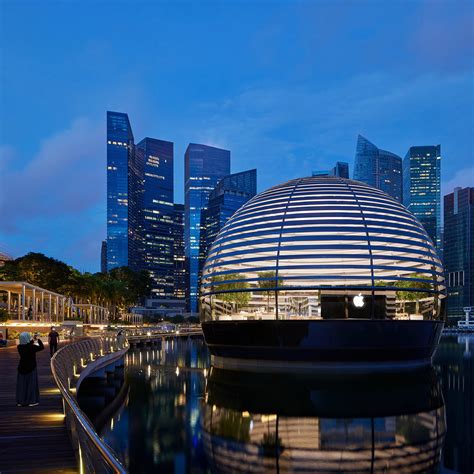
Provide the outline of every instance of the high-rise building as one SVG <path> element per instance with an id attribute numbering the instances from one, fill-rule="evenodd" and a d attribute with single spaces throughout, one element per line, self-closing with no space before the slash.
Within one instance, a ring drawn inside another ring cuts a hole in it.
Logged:
<path id="1" fill-rule="evenodd" d="M 139 263 L 140 269 L 148 270 L 153 281 L 152 297 L 170 297 L 174 295 L 174 254 L 173 237 L 174 215 L 173 197 L 174 187 L 173 156 L 173 142 L 165 141 L 147 137 L 136 145 L 137 162 L 141 163 L 144 183 L 142 197 L 141 211 L 142 223 L 142 250 Z"/>
<path id="2" fill-rule="evenodd" d="M 312 172 L 312 177 L 323 176 L 332 176 L 344 178 L 349 179 L 349 164 L 346 162 L 336 162 L 336 165 L 332 169 L 328 170 L 317 170 Z"/>
<path id="3" fill-rule="evenodd" d="M 185 154 L 185 247 L 187 280 L 186 291 L 187 309 L 192 312 L 196 312 L 198 308 L 198 295 L 200 271 L 205 257 L 200 251 L 201 247 L 201 212 L 207 209 L 209 195 L 213 190 L 219 180 L 230 173 L 230 151 L 206 145 L 190 143 Z"/>
<path id="4" fill-rule="evenodd" d="M 444 264 L 448 286 L 448 317 L 464 317 L 463 307 L 474 307 L 474 187 L 456 188 L 453 193 L 444 196 Z"/>
<path id="5" fill-rule="evenodd" d="M 403 162 L 403 180 L 404 184 L 403 203 L 418 219 L 423 225 L 428 234 L 439 251 L 441 244 L 441 196 L 440 192 L 441 184 L 441 156 L 440 145 L 435 146 L 412 146 L 408 151 Z"/>
<path id="6" fill-rule="evenodd" d="M 208 251 L 218 233 L 230 217 L 245 203 L 256 194 L 257 186 L 257 172 L 255 168 L 251 170 L 245 171 L 229 175 L 221 179 L 212 192 L 209 197 L 209 202 L 207 210 L 203 212 L 203 220 L 204 239 L 201 239 L 205 248 L 200 252 L 207 256 Z"/>
<path id="7" fill-rule="evenodd" d="M 144 249 L 144 216 L 143 214 L 144 204 L 143 200 L 144 196 L 144 157 L 143 153 L 139 153 L 135 146 L 130 156 L 128 167 L 128 266 L 135 271 L 139 271 L 143 269 Z"/>
<path id="8" fill-rule="evenodd" d="M 101 273 L 107 273 L 107 242 L 105 239 L 103 242 L 102 240 L 101 249 Z"/>
<path id="9" fill-rule="evenodd" d="M 132 222 L 129 223 L 130 214 L 129 197 L 130 188 L 136 193 L 135 181 L 136 172 L 130 173 L 130 165 L 134 160 L 134 139 L 130 123 L 127 114 L 107 111 L 107 270 L 129 265 L 129 250 L 131 246 L 135 250 L 138 231 L 136 216 L 132 215 Z M 129 246 L 129 236 L 131 232 L 133 243 Z"/>
<path id="10" fill-rule="evenodd" d="M 185 257 L 184 234 L 184 204 L 174 204 L 174 225 L 173 229 L 174 261 L 174 296 L 177 298 L 184 299 L 186 295 L 186 274 Z"/>
<path id="11" fill-rule="evenodd" d="M 402 158 L 395 154 L 381 149 L 360 135 L 358 135 L 356 150 L 354 169 L 354 179 L 366 183 L 383 191 L 391 196 L 401 203 L 403 196 L 402 177 Z"/>
<path id="12" fill-rule="evenodd" d="M 346 162 L 336 162 L 335 166 L 332 170 L 332 176 L 344 178 L 349 179 L 349 164 Z"/>

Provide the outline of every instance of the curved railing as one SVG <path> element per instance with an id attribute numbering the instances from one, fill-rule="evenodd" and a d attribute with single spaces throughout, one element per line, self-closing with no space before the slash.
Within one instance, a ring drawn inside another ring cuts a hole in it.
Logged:
<path id="1" fill-rule="evenodd" d="M 114 451 L 100 438 L 91 422 L 79 406 L 76 395 L 76 391 L 83 379 L 90 374 L 113 364 L 123 356 L 128 349 L 128 344 L 125 340 L 119 341 L 114 337 L 102 337 L 85 339 L 66 345 L 57 352 L 51 360 L 51 368 L 54 379 L 62 395 L 66 425 L 70 431 L 71 439 L 78 461 L 81 472 L 106 473 L 126 473 L 126 469 Z"/>

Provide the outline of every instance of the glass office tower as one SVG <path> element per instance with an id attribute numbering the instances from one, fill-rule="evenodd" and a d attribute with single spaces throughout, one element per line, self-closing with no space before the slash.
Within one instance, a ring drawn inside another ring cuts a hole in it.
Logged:
<path id="1" fill-rule="evenodd" d="M 140 268 L 148 270 L 153 281 L 152 296 L 157 297 L 171 297 L 174 293 L 174 257 L 173 236 L 174 214 L 173 198 L 174 186 L 173 159 L 173 143 L 152 138 L 145 138 L 136 145 L 136 153 L 143 165 L 144 182 L 142 203 L 143 231 L 143 252 L 140 261 Z"/>
<path id="2" fill-rule="evenodd" d="M 444 263 L 448 287 L 448 317 L 464 317 L 463 307 L 470 307 L 474 305 L 474 187 L 456 188 L 453 193 L 444 196 Z"/>
<path id="3" fill-rule="evenodd" d="M 396 199 L 397 201 L 402 202 L 403 195 L 402 178 L 402 158 L 395 154 L 381 149 L 359 134 L 357 142 L 354 169 L 354 179 L 366 183 L 383 191 Z"/>
<path id="4" fill-rule="evenodd" d="M 410 147 L 403 161 L 404 197 L 403 203 L 418 219 L 422 223 L 438 250 L 441 248 L 441 196 L 440 192 L 441 180 L 441 156 L 440 145 L 435 146 L 416 146 Z"/>
<path id="5" fill-rule="evenodd" d="M 317 170 L 312 172 L 312 176 L 315 177 L 331 176 L 344 178 L 349 179 L 349 164 L 346 162 L 336 162 L 336 165 L 332 169 L 328 170 Z"/>
<path id="6" fill-rule="evenodd" d="M 215 238 L 228 220 L 240 207 L 256 194 L 257 184 L 257 173 L 256 169 L 252 169 L 227 176 L 220 180 L 209 197 L 208 209 L 202 213 L 203 219 L 204 239 L 202 239 L 204 247 L 201 252 L 207 257 L 207 253 Z"/>
<path id="7" fill-rule="evenodd" d="M 189 311 L 194 312 L 198 311 L 198 296 L 200 269 L 205 256 L 201 254 L 201 212 L 207 209 L 209 196 L 219 180 L 230 173 L 230 151 L 200 144 L 190 143 L 185 153 L 185 249 L 187 282 L 186 293 L 187 307 Z"/>
<path id="8" fill-rule="evenodd" d="M 174 222 L 173 231 L 174 265 L 174 296 L 181 299 L 185 299 L 186 281 L 185 250 L 184 241 L 184 204 L 174 204 L 174 213 L 173 218 Z"/>
<path id="9" fill-rule="evenodd" d="M 339 177 L 347 179 L 349 179 L 349 164 L 346 162 L 336 162 L 335 166 L 332 170 L 332 176 Z"/>
<path id="10" fill-rule="evenodd" d="M 134 158 L 134 139 L 130 123 L 127 114 L 107 111 L 107 118 L 107 270 L 129 265 L 129 188 L 135 189 L 134 183 L 129 183 L 129 177 L 135 178 L 136 172 L 129 176 L 129 167 Z M 133 232 L 134 240 L 136 236 L 136 228 Z"/>

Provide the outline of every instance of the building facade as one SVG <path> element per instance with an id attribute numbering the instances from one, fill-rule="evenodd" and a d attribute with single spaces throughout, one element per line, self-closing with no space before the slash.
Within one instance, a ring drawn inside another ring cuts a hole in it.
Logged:
<path id="1" fill-rule="evenodd" d="M 332 176 L 339 177 L 347 179 L 349 179 L 349 164 L 346 162 L 336 162 L 335 166 L 332 170 Z"/>
<path id="2" fill-rule="evenodd" d="M 174 189 L 173 154 L 173 143 L 152 138 L 146 138 L 136 145 L 136 152 L 139 157 L 139 161 L 143 163 L 143 170 L 144 182 L 142 203 L 143 231 L 143 251 L 141 259 L 141 269 L 148 270 L 154 283 L 152 291 L 153 297 L 172 297 L 174 293 L 174 254 L 173 237 L 174 215 L 173 195 Z"/>
<path id="3" fill-rule="evenodd" d="M 349 370 L 373 364 L 378 367 L 430 366 L 432 355 L 441 335 L 445 313 L 446 290 L 443 266 L 424 228 L 406 208 L 385 193 L 361 182 L 334 177 L 303 177 L 285 182 L 259 193 L 242 206 L 225 224 L 211 246 L 202 274 L 200 300 L 200 315 L 204 336 L 217 367 L 251 370 L 272 366 L 269 360 L 289 362 L 334 364 L 339 367 L 346 364 Z"/>
<path id="4" fill-rule="evenodd" d="M 205 247 L 201 250 L 201 254 L 207 256 L 208 251 L 218 233 L 233 214 L 244 204 L 257 193 L 257 172 L 255 168 L 251 170 L 245 171 L 229 175 L 221 179 L 212 192 L 209 197 L 209 202 L 207 210 L 203 212 L 202 224 L 203 234 L 202 244 Z"/>
<path id="5" fill-rule="evenodd" d="M 331 176 L 344 178 L 349 179 L 349 164 L 346 162 L 336 162 L 336 165 L 332 169 L 328 170 L 317 170 L 312 172 L 312 177 L 323 176 Z"/>
<path id="6" fill-rule="evenodd" d="M 200 270 L 204 257 L 201 252 L 202 248 L 201 241 L 201 212 L 207 209 L 209 196 L 220 179 L 230 174 L 230 151 L 200 144 L 190 143 L 185 154 L 185 248 L 187 281 L 186 290 L 187 309 L 192 312 L 197 312 Z"/>
<path id="7" fill-rule="evenodd" d="M 173 218 L 174 222 L 173 231 L 174 267 L 174 297 L 184 300 L 186 295 L 186 275 L 185 256 L 184 233 L 184 204 L 174 204 L 174 213 Z"/>
<path id="8" fill-rule="evenodd" d="M 402 169 L 402 159 L 396 154 L 380 149 L 375 145 L 365 138 L 359 135 L 357 141 L 354 169 L 354 179 L 363 182 L 383 191 L 394 198 L 399 202 L 403 202 Z"/>
<path id="9" fill-rule="evenodd" d="M 410 147 L 403 161 L 403 180 L 404 186 L 403 203 L 418 219 L 422 224 L 439 251 L 441 244 L 441 156 L 440 145 L 435 146 L 416 146 Z"/>
<path id="10" fill-rule="evenodd" d="M 127 114 L 107 111 L 107 118 L 107 270 L 129 265 L 129 189 L 134 187 L 130 180 L 129 169 L 130 163 L 134 158 L 134 137 Z M 136 228 L 131 230 L 136 236 Z"/>
<path id="11" fill-rule="evenodd" d="M 474 187 L 456 188 L 453 193 L 444 196 L 444 262 L 448 291 L 448 317 L 464 317 L 463 307 L 474 307 Z"/>

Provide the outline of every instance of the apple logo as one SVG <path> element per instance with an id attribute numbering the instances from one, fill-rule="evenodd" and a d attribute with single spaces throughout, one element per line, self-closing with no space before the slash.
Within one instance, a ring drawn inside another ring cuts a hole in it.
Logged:
<path id="1" fill-rule="evenodd" d="M 363 297 L 360 292 L 358 295 L 354 296 L 353 301 L 354 306 L 358 308 L 362 308 L 364 305 L 364 297 Z"/>

